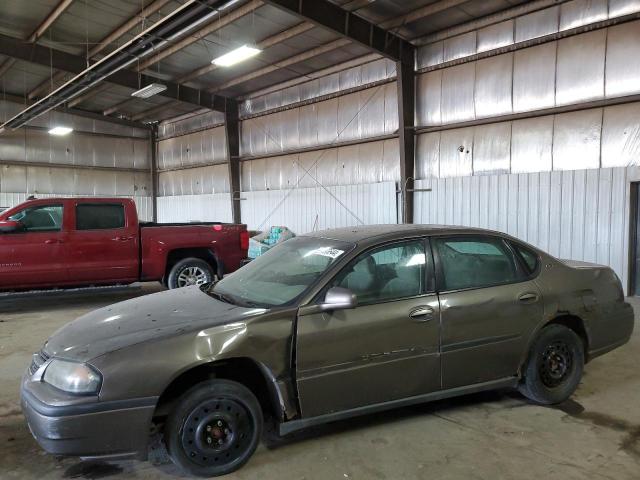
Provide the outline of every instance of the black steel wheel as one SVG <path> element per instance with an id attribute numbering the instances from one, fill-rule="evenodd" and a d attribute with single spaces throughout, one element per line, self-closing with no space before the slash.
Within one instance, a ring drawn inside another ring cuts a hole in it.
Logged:
<path id="1" fill-rule="evenodd" d="M 170 456 L 175 463 L 190 474 L 206 477 L 223 475 L 236 470 L 246 463 L 256 449 L 262 434 L 263 418 L 259 402 L 250 390 L 238 383 L 226 380 L 211 380 L 200 383 L 188 391 L 181 399 L 167 421 L 165 432 L 165 439 Z"/>
<path id="2" fill-rule="evenodd" d="M 580 337 L 572 330 L 562 325 L 552 324 L 542 329 L 531 350 L 526 364 L 523 369 L 523 378 L 519 388 L 520 392 L 532 401 L 541 404 L 554 404 L 563 402 L 573 394 L 581 380 L 584 364 L 584 345 Z"/>

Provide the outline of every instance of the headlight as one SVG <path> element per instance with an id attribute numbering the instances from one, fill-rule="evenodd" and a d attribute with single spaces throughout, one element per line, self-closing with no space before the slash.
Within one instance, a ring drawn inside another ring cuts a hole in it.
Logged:
<path id="1" fill-rule="evenodd" d="M 86 364 L 59 359 L 53 359 L 44 372 L 43 381 L 59 389 L 70 393 L 81 394 L 97 393 L 100 387 L 102 380 L 101 375 L 91 367 Z"/>

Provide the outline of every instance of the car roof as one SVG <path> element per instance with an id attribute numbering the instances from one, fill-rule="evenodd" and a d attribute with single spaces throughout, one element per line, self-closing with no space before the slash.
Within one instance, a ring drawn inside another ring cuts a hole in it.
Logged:
<path id="1" fill-rule="evenodd" d="M 394 239 L 412 235 L 451 234 L 469 233 L 482 234 L 498 234 L 503 235 L 502 233 L 485 229 L 459 226 L 426 224 L 387 224 L 383 225 L 368 225 L 330 229 L 308 233 L 301 236 L 323 238 L 354 243 L 360 242 L 371 239 L 376 239 L 378 240 L 386 238 Z"/>

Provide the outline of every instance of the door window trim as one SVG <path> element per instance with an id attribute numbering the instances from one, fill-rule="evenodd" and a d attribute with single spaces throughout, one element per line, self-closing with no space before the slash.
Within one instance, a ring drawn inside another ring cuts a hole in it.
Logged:
<path id="1" fill-rule="evenodd" d="M 350 259 L 331 276 L 310 303 L 308 305 L 321 304 L 327 291 L 334 286 L 333 282 L 344 270 L 352 265 L 365 255 L 374 250 L 397 244 L 416 242 L 421 242 L 425 252 L 426 265 L 423 292 L 419 294 L 405 297 L 387 299 L 374 302 L 369 302 L 357 305 L 356 309 L 362 307 L 369 306 L 433 296 L 437 294 L 436 288 L 437 284 L 434 260 L 429 236 L 424 235 L 414 237 L 390 240 L 374 245 L 368 247 Z"/>
<path id="2" fill-rule="evenodd" d="M 542 259 L 538 252 L 520 242 L 510 239 L 506 242 L 513 255 L 519 263 L 522 272 L 528 280 L 534 279 L 540 274 Z M 520 248 L 527 251 L 536 256 L 536 269 L 531 272 L 525 260 L 517 249 Z"/>
<path id="3" fill-rule="evenodd" d="M 434 244 L 432 247 L 433 252 L 434 267 L 436 279 L 436 290 L 438 294 L 452 293 L 490 288 L 508 285 L 514 285 L 532 280 L 529 274 L 524 270 L 517 257 L 514 249 L 510 246 L 508 241 L 503 236 L 480 233 L 457 233 L 455 234 L 430 235 L 431 239 L 467 238 L 474 239 L 491 239 L 502 243 L 513 263 L 516 270 L 517 279 L 514 281 L 509 281 L 490 284 L 456 289 L 448 289 L 444 288 L 445 285 L 443 267 L 438 250 Z"/>

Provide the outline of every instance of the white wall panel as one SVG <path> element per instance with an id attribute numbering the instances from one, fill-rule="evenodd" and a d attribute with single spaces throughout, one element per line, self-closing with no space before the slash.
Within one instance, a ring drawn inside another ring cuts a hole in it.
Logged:
<path id="1" fill-rule="evenodd" d="M 613 267 L 626 287 L 628 278 L 628 237 L 631 182 L 640 180 L 640 167 L 611 168 L 472 177 L 466 182 L 462 179 L 425 179 L 416 182 L 416 188 L 432 188 L 431 192 L 415 194 L 415 223 L 434 223 L 475 226 L 503 231 L 533 244 L 557 257 L 601 263 Z M 476 205 L 480 205 L 480 215 L 475 213 Z M 475 192 L 478 187 L 480 191 L 477 198 Z M 467 192 L 459 191 L 461 185 Z"/>
<path id="2" fill-rule="evenodd" d="M 279 190 L 244 192 L 241 204 L 243 222 L 247 224 L 250 229 L 263 230 L 273 225 L 286 225 L 296 233 L 300 234 L 315 230 L 364 224 L 380 224 L 397 223 L 396 192 L 395 182 L 383 182 L 373 184 L 345 185 L 327 187 L 303 188 Z"/>
<path id="3" fill-rule="evenodd" d="M 219 194 L 187 195 L 160 197 L 157 200 L 158 216 L 158 222 L 162 223 L 183 222 L 224 222 L 228 223 L 232 222 L 231 198 L 228 193 L 221 193 Z"/>

